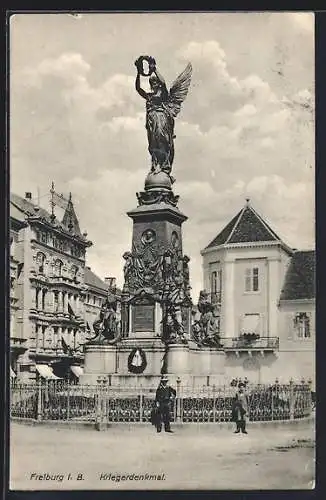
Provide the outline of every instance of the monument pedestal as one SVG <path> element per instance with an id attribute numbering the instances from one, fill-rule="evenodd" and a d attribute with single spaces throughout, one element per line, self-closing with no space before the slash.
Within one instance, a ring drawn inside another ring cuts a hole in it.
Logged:
<path id="1" fill-rule="evenodd" d="M 84 384 L 96 384 L 99 377 L 106 377 L 110 374 L 113 374 L 117 372 L 117 350 L 116 346 L 99 344 L 90 344 L 85 346 L 85 355 L 84 372 L 79 379 L 79 383 Z"/>
<path id="2" fill-rule="evenodd" d="M 167 374 L 173 374 L 179 376 L 191 373 L 191 369 L 189 361 L 190 361 L 189 354 L 189 346 L 186 344 L 172 344 L 168 346 L 167 363 Z"/>

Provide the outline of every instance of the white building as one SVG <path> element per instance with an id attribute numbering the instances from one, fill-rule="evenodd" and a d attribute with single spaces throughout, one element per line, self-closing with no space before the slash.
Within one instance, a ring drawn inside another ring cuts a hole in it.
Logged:
<path id="1" fill-rule="evenodd" d="M 246 377 L 253 382 L 265 382 L 277 379 L 287 381 L 291 378 L 310 378 L 314 381 L 315 371 L 315 251 L 296 251 L 285 244 L 247 201 L 245 207 L 226 225 L 201 253 L 203 257 L 204 288 L 220 303 L 220 329 L 225 356 L 225 368 L 227 373 L 236 377 Z"/>

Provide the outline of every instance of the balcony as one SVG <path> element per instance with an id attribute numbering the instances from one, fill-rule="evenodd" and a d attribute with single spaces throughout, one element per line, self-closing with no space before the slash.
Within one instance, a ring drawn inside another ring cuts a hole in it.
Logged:
<path id="1" fill-rule="evenodd" d="M 264 352 L 273 352 L 279 350 L 279 337 L 260 337 L 256 339 L 251 339 L 240 337 L 234 337 L 230 338 L 222 338 L 221 343 L 225 352 L 236 352 L 234 353 L 246 352 L 250 353 L 259 351 L 263 356 Z"/>

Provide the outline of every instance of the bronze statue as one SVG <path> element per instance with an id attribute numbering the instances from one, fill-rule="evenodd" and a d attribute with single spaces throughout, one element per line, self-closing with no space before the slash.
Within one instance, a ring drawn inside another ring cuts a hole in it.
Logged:
<path id="1" fill-rule="evenodd" d="M 117 312 L 117 300 L 116 295 L 108 298 L 102 306 L 100 313 L 100 317 L 93 323 L 93 327 L 95 335 L 91 340 L 92 343 L 104 343 L 113 344 L 117 343 L 120 339 L 121 335 L 121 327 Z"/>
<path id="2" fill-rule="evenodd" d="M 209 299 L 209 294 L 205 289 L 200 292 L 198 303 L 198 310 L 201 315 L 199 319 L 194 320 L 192 328 L 193 338 L 197 343 L 198 345 L 207 346 L 221 347 L 220 338 L 219 311 L 217 304 L 213 304 Z"/>
<path id="3" fill-rule="evenodd" d="M 151 171 L 155 173 L 162 171 L 170 175 L 171 170 L 174 158 L 174 119 L 180 111 L 182 103 L 186 98 L 190 84 L 192 72 L 192 67 L 190 62 L 185 69 L 178 77 L 172 85 L 169 92 L 163 77 L 156 67 L 156 62 L 154 58 L 147 56 L 140 56 L 135 62 L 137 69 L 137 74 L 135 84 L 136 89 L 140 96 L 146 100 L 146 125 L 148 140 L 148 149 L 151 156 L 152 166 Z M 147 92 L 141 88 L 140 81 L 140 75 L 145 76 L 149 76 L 149 83 L 151 88 L 151 92 Z M 143 66 L 143 60 L 148 62 L 149 72 L 145 74 Z"/>

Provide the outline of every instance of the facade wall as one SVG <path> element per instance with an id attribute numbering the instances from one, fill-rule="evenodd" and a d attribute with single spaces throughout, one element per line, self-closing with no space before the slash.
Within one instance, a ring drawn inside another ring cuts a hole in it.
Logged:
<path id="1" fill-rule="evenodd" d="M 281 290 L 289 258 L 288 254 L 278 245 L 248 245 L 244 246 L 223 247 L 215 249 L 203 254 L 203 274 L 204 288 L 211 293 L 211 275 L 213 271 L 220 270 L 222 278 L 221 291 L 221 335 L 227 337 L 236 337 L 240 335 L 244 327 L 244 314 L 260 314 L 259 332 L 261 336 L 278 336 L 278 304 Z M 246 291 L 245 286 L 246 269 L 258 268 L 259 291 Z"/>
<path id="2" fill-rule="evenodd" d="M 244 246 L 238 245 L 217 248 L 203 253 L 203 274 L 204 288 L 211 293 L 211 273 L 218 270 L 222 272 L 221 316 L 220 320 L 222 337 L 239 337 L 244 331 L 244 315 L 258 313 L 261 318 L 259 332 L 261 337 L 279 337 L 279 350 L 262 352 L 254 349 L 250 353 L 245 351 L 227 351 L 224 360 L 224 374 L 227 380 L 237 377 L 247 377 L 251 382 L 263 383 L 272 381 L 276 378 L 285 382 L 292 378 L 296 380 L 311 378 L 314 385 L 315 381 L 315 301 L 290 301 L 280 304 L 279 299 L 287 270 L 292 256 L 278 245 L 248 245 Z M 246 292 L 245 287 L 246 269 L 250 267 L 258 267 L 259 283 L 259 291 Z M 295 324 L 295 316 L 300 313 L 306 313 L 309 318 L 310 330 L 310 336 L 306 338 L 299 337 Z"/>

